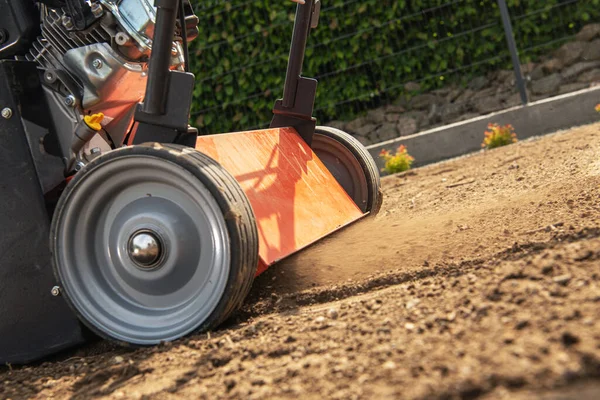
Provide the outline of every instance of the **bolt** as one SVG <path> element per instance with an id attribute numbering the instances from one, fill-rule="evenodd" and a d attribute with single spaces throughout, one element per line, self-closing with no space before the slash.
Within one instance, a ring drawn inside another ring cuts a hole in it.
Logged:
<path id="1" fill-rule="evenodd" d="M 71 18 L 65 15 L 62 17 L 62 21 L 63 27 L 67 29 L 68 30 L 72 30 L 74 26 L 73 22 Z"/>
<path id="2" fill-rule="evenodd" d="M 70 107 L 75 105 L 75 97 L 72 95 L 68 95 L 64 100 L 65 105 L 70 106 Z"/>
<path id="3" fill-rule="evenodd" d="M 103 63 L 101 59 L 94 59 L 92 63 L 92 64 L 94 68 L 99 70 L 100 69 L 103 67 Z"/>
<path id="4" fill-rule="evenodd" d="M 59 286 L 54 286 L 51 290 L 52 297 L 53 296 L 59 296 L 61 294 L 61 290 Z"/>
<path id="5" fill-rule="evenodd" d="M 83 162 L 79 161 L 75 164 L 75 169 L 76 171 L 80 171 L 85 165 Z"/>
<path id="6" fill-rule="evenodd" d="M 7 107 L 2 109 L 1 114 L 4 119 L 9 119 L 12 117 L 13 113 L 12 109 L 11 109 Z"/>
<path id="7" fill-rule="evenodd" d="M 101 17 L 103 15 L 104 11 L 102 7 L 99 3 L 93 3 L 91 7 L 92 14 L 97 18 Z"/>
<path id="8" fill-rule="evenodd" d="M 95 147 L 91 149 L 90 152 L 93 155 L 98 154 L 102 151 L 101 150 L 99 147 Z"/>
<path id="9" fill-rule="evenodd" d="M 44 77 L 46 81 L 50 83 L 54 83 L 56 80 L 56 76 L 53 72 L 49 71 L 47 71 L 44 73 Z"/>

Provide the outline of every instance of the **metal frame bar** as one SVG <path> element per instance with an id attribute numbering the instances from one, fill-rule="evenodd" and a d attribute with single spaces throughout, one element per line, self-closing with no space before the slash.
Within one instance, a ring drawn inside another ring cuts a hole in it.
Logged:
<path id="1" fill-rule="evenodd" d="M 528 97 L 525 82 L 523 78 L 518 52 L 516 45 L 512 26 L 506 0 L 498 0 L 497 2 L 499 7 L 504 29 L 508 47 L 511 57 L 514 69 L 516 83 L 524 106 L 528 103 Z"/>

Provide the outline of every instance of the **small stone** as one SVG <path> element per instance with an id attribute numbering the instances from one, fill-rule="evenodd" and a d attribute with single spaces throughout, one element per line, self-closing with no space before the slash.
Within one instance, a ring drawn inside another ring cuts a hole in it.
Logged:
<path id="1" fill-rule="evenodd" d="M 383 364 L 383 368 L 387 370 L 391 370 L 396 368 L 396 364 L 392 361 L 388 361 Z"/>
<path id="2" fill-rule="evenodd" d="M 415 324 L 409 322 L 404 325 L 405 329 L 410 330 L 408 331 L 413 331 L 415 328 Z"/>
<path id="3" fill-rule="evenodd" d="M 447 122 L 451 121 L 457 118 L 466 111 L 468 107 L 465 103 L 451 103 L 443 106 L 440 111 L 440 115 L 442 119 L 442 121 Z"/>
<path id="4" fill-rule="evenodd" d="M 600 36 L 600 23 L 594 23 L 596 24 L 591 24 L 584 26 L 580 32 L 576 35 L 576 40 L 579 41 L 586 42 L 584 41 L 589 41 L 599 36 Z"/>
<path id="5" fill-rule="evenodd" d="M 236 380 L 232 378 L 229 378 L 225 380 L 224 383 L 227 390 L 227 391 L 231 391 L 236 385 Z"/>
<path id="6" fill-rule="evenodd" d="M 390 124 L 385 124 L 379 128 L 376 132 L 377 137 L 381 141 L 385 141 L 393 139 L 397 137 L 398 137 L 398 130 L 396 129 L 396 125 Z"/>
<path id="7" fill-rule="evenodd" d="M 515 328 L 517 330 L 521 330 L 528 326 L 529 324 L 529 320 L 527 319 L 521 319 L 516 323 Z"/>
<path id="8" fill-rule="evenodd" d="M 582 42 L 574 41 L 576 42 L 570 42 L 565 44 L 556 52 L 556 56 L 565 66 L 570 65 L 574 63 L 579 60 L 584 49 L 585 49 L 586 43 Z"/>
<path id="9" fill-rule="evenodd" d="M 555 58 L 550 58 L 552 59 L 548 60 L 541 65 L 542 68 L 545 73 L 552 73 L 560 71 L 563 67 L 563 65 L 559 59 Z"/>
<path id="10" fill-rule="evenodd" d="M 550 94 L 557 91 L 562 81 L 561 74 L 555 73 L 532 83 L 532 92 L 539 95 Z"/>
<path id="11" fill-rule="evenodd" d="M 406 110 L 404 107 L 397 105 L 389 105 L 384 108 L 384 109 L 386 113 L 395 114 L 400 114 L 406 112 Z"/>
<path id="12" fill-rule="evenodd" d="M 561 85 L 559 89 L 558 94 L 572 93 L 573 92 L 581 90 L 590 86 L 589 85 L 588 83 L 569 83 L 571 84 Z M 598 74 L 598 78 L 600 79 L 600 74 Z M 591 71 L 589 72 L 593 72 L 595 71 Z M 581 75 L 585 75 L 585 73 Z"/>
<path id="13" fill-rule="evenodd" d="M 551 274 L 553 271 L 555 267 L 555 265 L 553 264 L 547 264 L 543 266 L 541 270 L 542 274 L 547 275 Z"/>
<path id="14" fill-rule="evenodd" d="M 420 302 L 420 300 L 415 298 L 408 301 L 405 306 L 406 309 L 409 310 L 417 306 Z"/>
<path id="15" fill-rule="evenodd" d="M 121 356 L 115 356 L 113 360 L 114 364 L 119 364 L 123 362 L 124 362 L 124 358 Z"/>
<path id="16" fill-rule="evenodd" d="M 331 319 L 337 319 L 339 315 L 337 309 L 333 308 L 330 308 L 327 312 L 327 316 Z"/>
<path id="17" fill-rule="evenodd" d="M 479 91 L 487 86 L 489 82 L 487 78 L 482 76 L 474 78 L 468 85 L 468 88 L 475 91 Z"/>
<path id="18" fill-rule="evenodd" d="M 564 346 L 569 347 L 580 342 L 580 338 L 570 332 L 566 331 L 561 336 L 561 342 L 562 342 Z"/>
<path id="19" fill-rule="evenodd" d="M 404 89 L 409 92 L 416 92 L 421 90 L 421 85 L 415 82 L 409 82 L 404 85 Z"/>
<path id="20" fill-rule="evenodd" d="M 376 124 L 380 124 L 384 122 L 385 122 L 385 110 L 381 108 L 373 110 L 372 110 L 367 113 L 367 119 L 372 122 Z"/>
<path id="21" fill-rule="evenodd" d="M 582 54 L 582 59 L 585 61 L 589 61 L 600 60 L 600 39 L 596 39 L 587 45 Z"/>
<path id="22" fill-rule="evenodd" d="M 370 133 L 375 131 L 377 127 L 377 125 L 373 124 L 367 124 L 361 127 L 360 127 L 353 132 L 358 136 L 367 137 Z"/>
<path id="23" fill-rule="evenodd" d="M 560 275 L 553 278 L 553 281 L 558 284 L 565 285 L 572 279 L 572 275 L 568 274 L 562 274 L 564 275 Z"/>
<path id="24" fill-rule="evenodd" d="M 474 101 L 475 105 L 475 109 L 482 114 L 487 114 L 499 110 L 503 108 L 502 102 L 500 98 L 491 96 L 493 97 L 488 97 Z"/>
<path id="25" fill-rule="evenodd" d="M 367 120 L 363 117 L 360 117 L 346 124 L 346 130 L 347 130 L 352 133 L 356 132 L 356 130 L 363 126 L 368 124 Z"/>
<path id="26" fill-rule="evenodd" d="M 510 333 L 506 333 L 503 338 L 503 342 L 506 344 L 511 344 L 513 343 L 515 339 L 514 335 Z"/>
<path id="27" fill-rule="evenodd" d="M 472 95 L 472 100 L 485 98 L 490 97 L 495 95 L 497 91 L 497 88 L 491 87 L 492 88 L 483 89 L 474 93 L 473 97 Z"/>
<path id="28" fill-rule="evenodd" d="M 417 109 L 423 109 L 428 107 L 433 104 L 438 104 L 444 101 L 434 95 L 430 94 L 422 94 L 413 98 L 410 102 L 410 107 Z"/>
<path id="29" fill-rule="evenodd" d="M 386 122 L 396 122 L 400 119 L 401 115 L 402 114 L 397 114 L 387 113 L 385 117 Z"/>
<path id="30" fill-rule="evenodd" d="M 474 96 L 475 92 L 469 89 L 467 89 L 460 95 L 455 99 L 455 103 L 465 103 L 467 102 Z"/>
<path id="31" fill-rule="evenodd" d="M 398 120 L 396 125 L 401 137 L 414 134 L 418 131 L 418 123 L 416 119 L 408 117 L 403 117 Z"/>
<path id="32" fill-rule="evenodd" d="M 320 324 L 324 323 L 326 320 L 327 319 L 323 316 L 319 316 L 314 319 L 314 321 L 315 323 Z"/>
<path id="33" fill-rule="evenodd" d="M 585 250 L 580 251 L 575 255 L 574 260 L 577 261 L 584 261 L 589 259 L 593 257 L 594 256 L 594 252 L 588 249 L 583 249 Z"/>
<path id="34" fill-rule="evenodd" d="M 460 88 L 452 88 L 454 89 L 450 90 L 446 98 L 446 101 L 449 102 L 454 102 L 463 92 L 464 91 Z"/>
<path id="35" fill-rule="evenodd" d="M 546 72 L 543 67 L 543 65 L 538 65 L 530 74 L 529 76 L 533 81 L 541 79 L 545 76 L 545 72 Z"/>
<path id="36" fill-rule="evenodd" d="M 596 68 L 598 69 L 593 69 L 581 74 L 577 79 L 577 82 L 584 84 L 587 84 L 596 82 L 600 81 L 600 68 Z"/>
<path id="37" fill-rule="evenodd" d="M 289 335 L 291 336 L 289 336 L 285 339 L 285 343 L 292 343 L 297 341 L 297 339 L 293 336 Z"/>
<path id="38" fill-rule="evenodd" d="M 583 73 L 590 70 L 600 67 L 600 61 L 583 61 L 585 62 L 580 62 L 573 65 L 569 67 L 562 71 L 561 75 L 564 80 L 572 80 L 576 78 Z"/>

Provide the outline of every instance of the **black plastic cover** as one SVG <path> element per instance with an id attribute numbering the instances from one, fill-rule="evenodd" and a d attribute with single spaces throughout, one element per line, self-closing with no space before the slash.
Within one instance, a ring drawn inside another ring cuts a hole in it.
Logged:
<path id="1" fill-rule="evenodd" d="M 27 114 L 38 109 L 37 105 L 28 106 L 28 102 L 33 102 L 40 98 L 41 85 L 35 63 L 16 61 L 0 61 L 0 109 L 10 109 L 12 114 L 8 119 L 0 116 L 0 208 L 0 363 L 26 363 L 82 342 L 84 338 L 81 325 L 62 298 L 51 296 L 51 289 L 56 283 L 51 265 L 51 257 L 48 242 L 50 220 L 28 140 L 27 127 L 34 123 L 36 117 Z"/>
<path id="2" fill-rule="evenodd" d="M 30 47 L 32 43 L 40 33 L 40 26 L 39 11 L 33 0 L 0 0 L 0 59 L 6 59 L 18 55 L 24 54 Z"/>

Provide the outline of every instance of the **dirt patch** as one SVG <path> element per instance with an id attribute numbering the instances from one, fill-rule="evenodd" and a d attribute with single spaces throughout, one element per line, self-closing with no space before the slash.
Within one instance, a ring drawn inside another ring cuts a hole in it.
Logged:
<path id="1" fill-rule="evenodd" d="M 207 335 L 199 335 L 164 346 L 138 350 L 120 349 L 103 341 L 32 366 L 0 369 L 0 398 L 122 398 L 126 399 L 211 398 L 486 398 L 568 398 L 600 398 L 600 324 L 597 319 L 600 300 L 600 125 L 593 125 L 384 179 L 385 205 L 379 217 L 355 225 L 275 267 L 259 278 L 246 305 L 226 329 Z"/>

